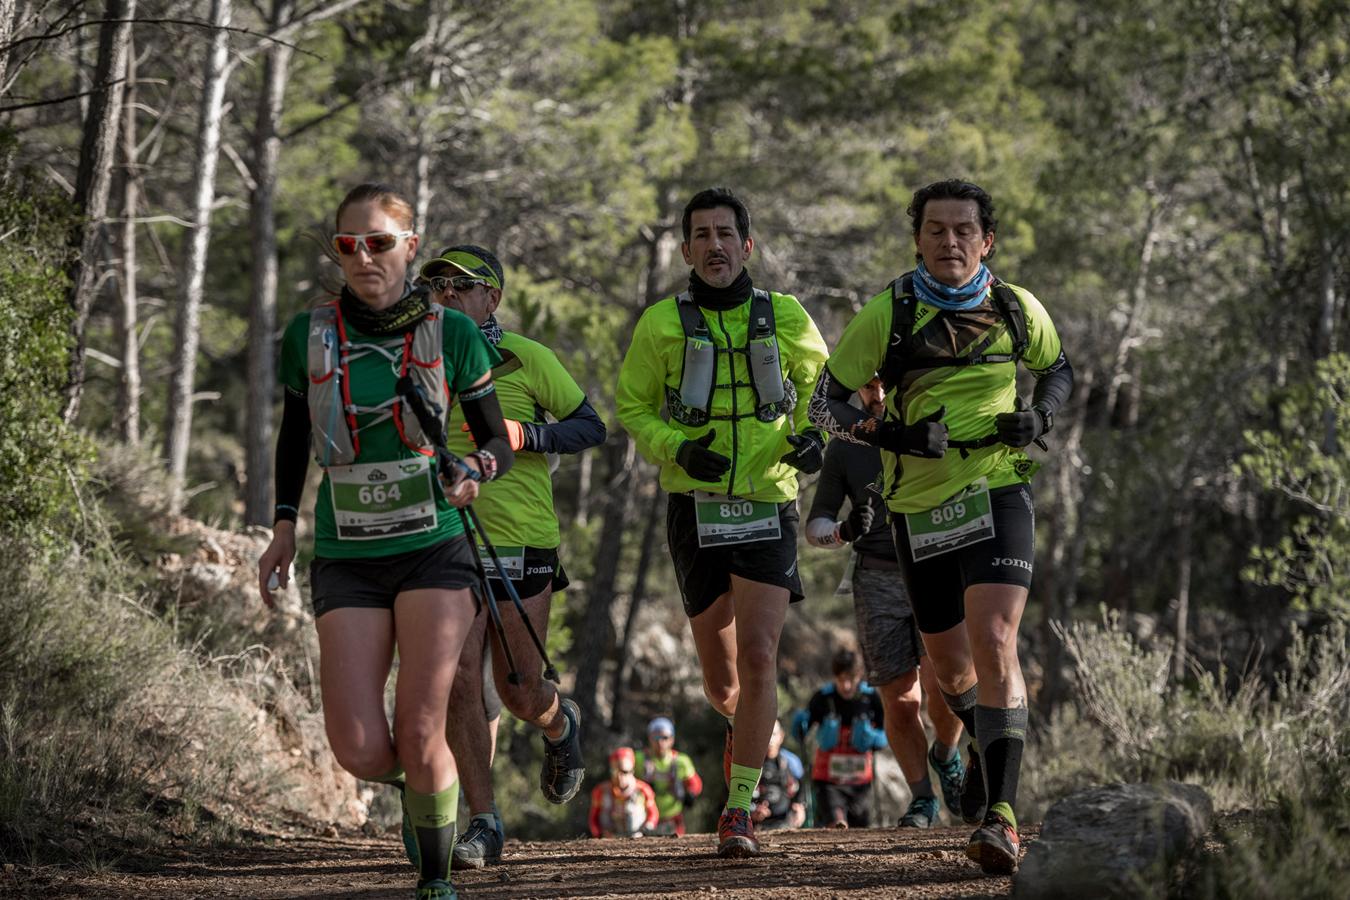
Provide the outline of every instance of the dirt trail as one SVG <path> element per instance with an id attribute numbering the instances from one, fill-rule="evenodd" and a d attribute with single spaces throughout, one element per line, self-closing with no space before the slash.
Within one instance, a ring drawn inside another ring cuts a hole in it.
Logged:
<path id="1" fill-rule="evenodd" d="M 969 828 L 940 828 L 925 832 L 889 829 L 776 833 L 766 837 L 764 855 L 754 860 L 722 861 L 714 855 L 711 835 L 627 840 L 539 842 L 508 841 L 504 864 L 478 872 L 457 874 L 456 882 L 464 898 L 589 897 L 631 898 L 702 897 L 768 898 L 773 897 L 1007 897 L 1011 879 L 986 877 L 961 853 Z M 0 873 L 0 897 L 96 897 L 105 900 L 149 900 L 230 897 L 267 899 L 320 897 L 362 900 L 412 897 L 412 875 L 396 836 L 374 839 L 354 834 L 331 837 L 296 837 L 270 843 L 215 851 L 171 852 L 150 872 L 103 871 L 75 873 L 17 868 Z M 1033 826 L 1023 831 L 1023 847 L 1038 831 Z"/>

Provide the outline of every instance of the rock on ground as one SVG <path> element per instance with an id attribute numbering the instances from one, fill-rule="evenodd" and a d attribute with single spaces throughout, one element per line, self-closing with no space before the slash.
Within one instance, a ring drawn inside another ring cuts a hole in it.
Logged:
<path id="1" fill-rule="evenodd" d="M 1080 791 L 1054 804 L 1045 816 L 1039 840 L 1029 848 L 1014 881 L 1014 898 L 1131 898 L 1166 895 L 1170 874 L 1207 833 L 1213 812 L 1212 802 L 1203 788 L 1168 781 L 1162 785 L 1118 784 Z"/>

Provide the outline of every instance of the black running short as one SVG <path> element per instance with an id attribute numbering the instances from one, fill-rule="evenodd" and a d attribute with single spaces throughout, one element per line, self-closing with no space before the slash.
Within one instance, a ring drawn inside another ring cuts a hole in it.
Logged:
<path id="1" fill-rule="evenodd" d="M 871 783 L 855 785 L 843 785 L 820 781 L 814 783 L 815 811 L 815 824 L 819 827 L 828 827 L 835 821 L 836 811 L 843 810 L 849 827 L 868 827 L 870 823 L 871 803 Z"/>
<path id="2" fill-rule="evenodd" d="M 570 582 L 560 563 L 558 548 L 546 549 L 527 547 L 524 549 L 523 576 L 519 579 L 511 578 L 511 582 L 521 600 L 538 595 L 547 587 L 551 587 L 554 593 L 564 590 Z M 510 604 L 511 600 L 503 581 L 493 575 L 487 579 L 498 604 Z"/>
<path id="3" fill-rule="evenodd" d="M 777 540 L 758 541 L 725 547 L 699 548 L 694 498 L 686 494 L 671 494 L 668 498 L 667 523 L 668 544 L 686 613 L 691 619 L 705 611 L 720 597 L 730 591 L 730 576 L 734 574 L 747 580 L 788 589 L 791 603 L 805 598 L 797 563 L 797 528 L 799 515 L 795 499 L 779 504 L 780 536 Z"/>
<path id="4" fill-rule="evenodd" d="M 478 584 L 477 570 L 469 542 L 461 535 L 423 549 L 388 556 L 354 559 L 314 558 L 310 568 L 312 602 L 316 618 L 333 609 L 348 607 L 393 609 L 395 598 L 402 592 L 420 589 L 449 589 L 476 588 Z"/>
<path id="5" fill-rule="evenodd" d="M 1032 580 L 1034 555 L 1034 508 L 1030 487 L 1023 483 L 991 489 L 990 497 L 995 537 L 915 563 L 912 558 L 906 520 L 903 515 L 893 516 L 895 541 L 898 556 L 918 628 L 923 633 L 936 634 L 949 630 L 964 621 L 964 592 L 970 585 L 992 583 L 1017 585 L 1029 589 Z"/>

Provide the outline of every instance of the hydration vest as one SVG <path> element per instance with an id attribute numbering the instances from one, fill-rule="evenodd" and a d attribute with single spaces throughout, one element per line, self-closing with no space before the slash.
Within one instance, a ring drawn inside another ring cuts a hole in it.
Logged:
<path id="1" fill-rule="evenodd" d="M 433 453 L 431 440 L 400 396 L 395 396 L 374 407 L 357 406 L 351 399 L 350 362 L 371 354 L 381 355 L 392 363 L 399 363 L 399 376 L 408 375 L 423 392 L 443 431 L 449 400 L 442 354 L 444 308 L 436 303 L 412 331 L 377 342 L 354 344 L 348 340 L 337 300 L 311 310 L 307 348 L 309 383 L 308 398 L 313 448 L 317 462 L 324 467 L 354 464 L 361 453 L 359 431 L 392 418 L 401 440 L 408 447 L 428 457 Z M 358 427 L 357 414 L 382 413 L 379 417 Z"/>
<path id="2" fill-rule="evenodd" d="M 942 309 L 928 318 L 916 335 L 915 329 L 918 302 L 912 288 L 912 272 L 892 281 L 892 320 L 890 340 L 880 372 L 885 390 L 889 392 L 899 385 L 906 372 L 919 369 L 986 364 L 1015 363 L 1023 357 L 1029 342 L 1025 316 L 1021 303 L 1008 285 L 996 280 L 991 288 L 993 308 L 1008 329 L 1013 345 L 1011 354 L 995 354 L 984 352 L 998 336 L 993 330 L 967 356 L 929 355 L 920 357 L 915 355 L 917 339 L 940 322 Z"/>
<path id="3" fill-rule="evenodd" d="M 796 406 L 796 387 L 783 377 L 775 328 L 774 310 L 770 293 L 755 288 L 752 293 L 746 347 L 719 348 L 714 343 L 702 312 L 687 291 L 676 296 L 676 305 L 685 337 L 684 363 L 679 389 L 666 387 L 667 403 L 672 418 L 685 425 L 697 427 L 716 419 L 735 421 L 752 415 L 761 422 L 770 422 L 791 412 Z M 751 386 L 757 399 L 753 413 L 721 415 L 709 414 L 715 388 L 734 389 L 743 386 Z M 716 384 L 718 352 L 728 354 L 731 384 Z M 737 380 L 735 360 L 737 355 L 744 355 L 750 378 L 749 384 Z"/>
<path id="4" fill-rule="evenodd" d="M 682 804 L 686 798 L 684 783 L 678 778 L 677 765 L 680 754 L 675 752 L 666 771 L 662 773 L 655 768 L 655 760 L 648 754 L 644 754 L 644 775 L 643 780 L 655 789 L 662 780 L 668 781 L 669 794 Z"/>

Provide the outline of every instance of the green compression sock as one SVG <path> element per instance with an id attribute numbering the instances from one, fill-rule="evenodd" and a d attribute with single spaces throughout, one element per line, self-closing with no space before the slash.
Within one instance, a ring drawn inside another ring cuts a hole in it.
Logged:
<path id="1" fill-rule="evenodd" d="M 397 786 L 402 785 L 405 780 L 405 771 L 401 764 L 396 761 L 394 767 L 387 772 L 381 775 L 370 779 L 366 779 L 374 782 L 388 784 Z"/>
<path id="2" fill-rule="evenodd" d="M 761 769 L 743 766 L 733 763 L 731 767 L 731 776 L 729 784 L 729 794 L 726 809 L 741 809 L 749 812 L 752 807 L 752 798 L 761 776 Z"/>
<path id="3" fill-rule="evenodd" d="M 420 880 L 424 882 L 437 879 L 450 882 L 450 859 L 455 840 L 458 797 L 458 782 L 453 780 L 447 788 L 431 794 L 423 794 L 410 788 L 406 788 L 406 804 L 420 856 Z"/>
<path id="4" fill-rule="evenodd" d="M 990 813 L 997 813 L 1003 816 L 1012 827 L 1017 829 L 1017 820 L 1011 805 L 1006 802 L 993 803 L 989 810 Z"/>

